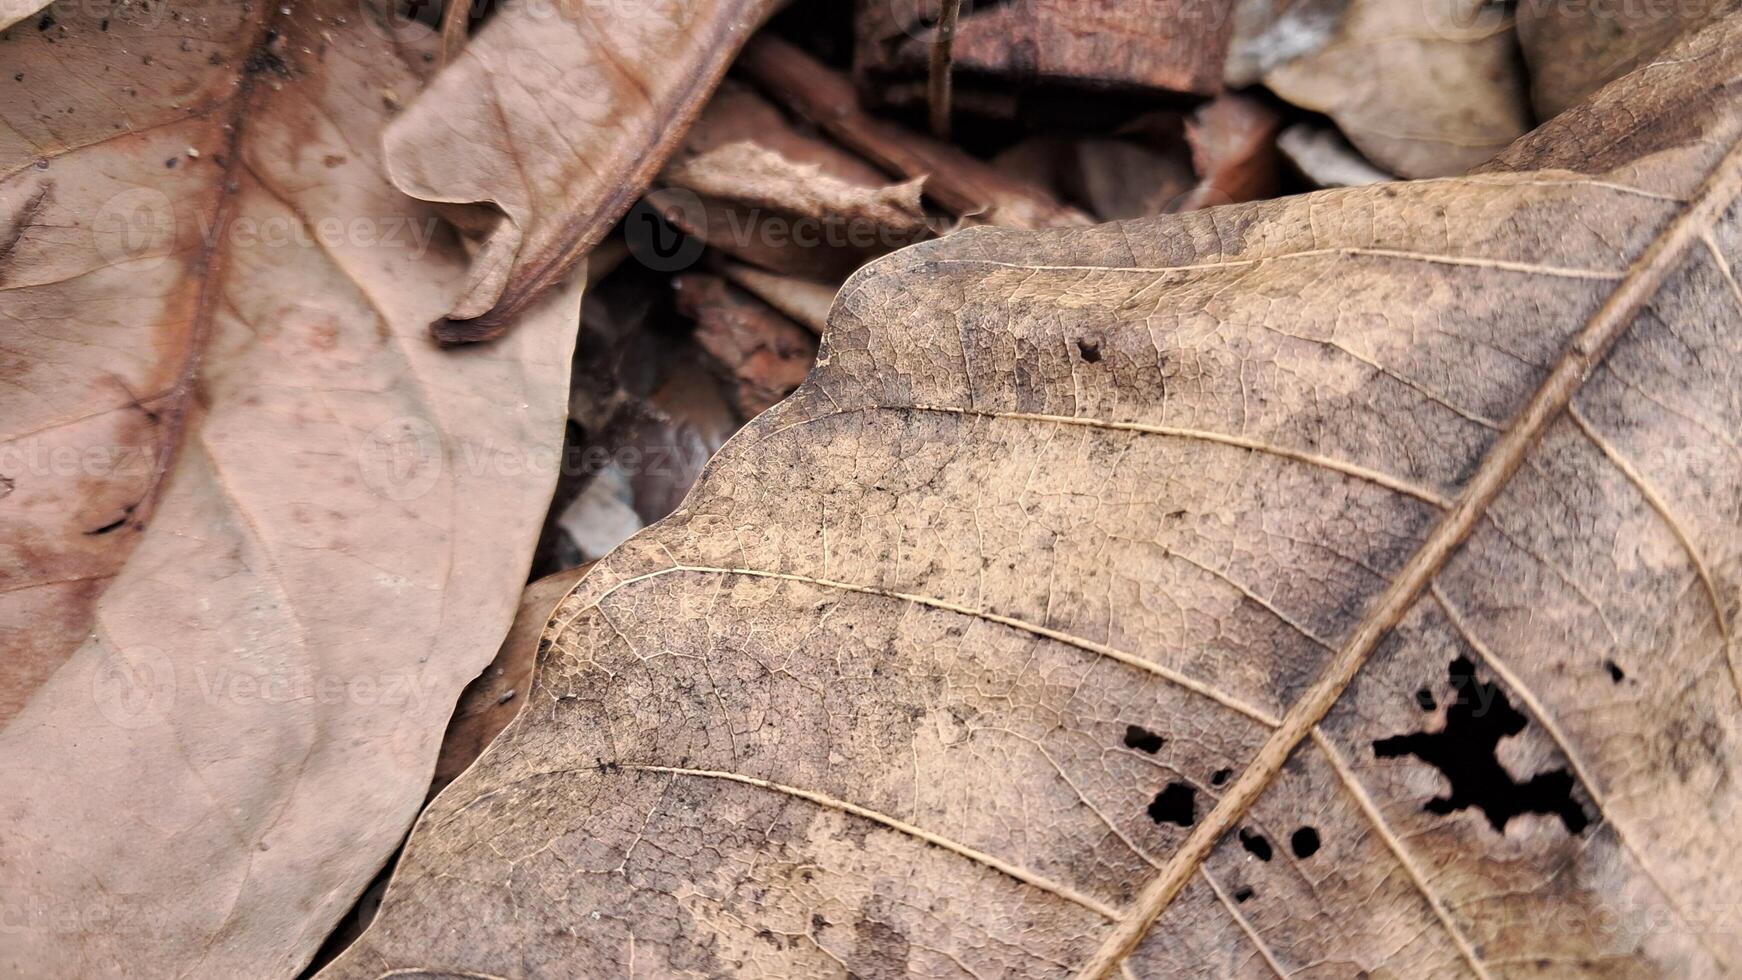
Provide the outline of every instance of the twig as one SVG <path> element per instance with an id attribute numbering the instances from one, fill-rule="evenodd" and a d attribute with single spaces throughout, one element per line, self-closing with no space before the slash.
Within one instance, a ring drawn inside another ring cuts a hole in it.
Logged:
<path id="1" fill-rule="evenodd" d="M 928 97 L 932 133 L 940 139 L 946 139 L 950 136 L 952 85 L 952 48 L 958 21 L 961 0 L 942 0 L 940 15 L 935 28 L 935 34 L 930 53 Z"/>
<path id="2" fill-rule="evenodd" d="M 448 0 L 443 13 L 440 34 L 439 66 L 444 67 L 456 57 L 467 40 L 469 16 L 473 0 Z"/>
<path id="3" fill-rule="evenodd" d="M 1063 204 L 1041 188 L 1005 174 L 953 146 L 867 114 L 858 106 L 851 82 L 785 41 L 763 31 L 746 44 L 736 66 L 770 97 L 887 172 L 906 178 L 925 176 L 924 193 L 945 210 L 980 223 L 1031 228 L 1092 223 L 1086 215 Z"/>

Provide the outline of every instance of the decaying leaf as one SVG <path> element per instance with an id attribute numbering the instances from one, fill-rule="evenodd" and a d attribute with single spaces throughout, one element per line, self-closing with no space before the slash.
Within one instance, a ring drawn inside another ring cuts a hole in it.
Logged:
<path id="1" fill-rule="evenodd" d="M 951 49 L 955 70 L 969 76 L 988 76 L 997 90 L 1045 82 L 1162 92 L 1213 94 L 1221 88 L 1222 61 L 1233 22 L 1229 0 L 1149 0 L 1120 3 L 1084 3 L 1073 0 L 1033 0 L 1021 3 L 964 4 Z M 856 73 L 884 78 L 924 73 L 941 7 L 937 0 L 861 0 L 856 7 Z"/>
<path id="2" fill-rule="evenodd" d="M 432 329 L 446 343 L 497 337 L 520 311 L 569 272 L 641 195 L 719 81 L 737 48 L 775 5 L 775 0 L 652 0 L 601 4 L 591 0 L 554 0 L 548 3 L 510 4 L 488 23 L 418 100 L 386 130 L 386 152 L 393 181 L 401 190 L 423 200 L 454 203 L 489 202 L 504 215 L 475 258 L 462 297 Z"/>
<path id="3" fill-rule="evenodd" d="M 1530 126 L 1529 103 L 1510 14 L 1467 0 L 1424 0 L 1400 3 L 1389 0 L 1350 0 L 1330 40 L 1269 70 L 1263 77 L 1264 85 L 1293 104 L 1329 115 L 1350 139 L 1373 163 L 1406 177 L 1436 177 L 1463 173 L 1490 160 Z"/>
<path id="4" fill-rule="evenodd" d="M 1742 259 L 1742 21 L 1700 35 L 1544 129 L 1484 176 L 1341 190 L 1077 231 L 970 230 L 881 259 L 842 288 L 816 375 L 725 447 L 682 509 L 598 565 L 553 617 L 528 709 L 421 820 L 375 927 L 326 975 L 951 976 L 1492 976 L 1599 969 L 1611 975 L 1717 977 L 1739 963 L 1742 716 L 1734 625 L 1742 609 L 1742 292 L 1733 269 Z"/>
<path id="5" fill-rule="evenodd" d="M 723 271 L 732 282 L 755 295 L 799 324 L 819 334 L 825 330 L 828 313 L 837 289 L 833 284 L 771 273 L 738 263 L 725 263 Z"/>
<path id="6" fill-rule="evenodd" d="M 9 96 L 0 104 L 0 273 L 6 337 L 0 367 L 0 633 L 0 828 L 0 890 L 7 895 L 0 973 L 69 976 L 148 974 L 234 977 L 293 974 L 391 853 L 421 802 L 447 713 L 507 629 L 555 472 L 577 298 L 571 286 L 528 315 L 521 334 L 491 348 L 444 354 L 426 336 L 464 271 L 465 253 L 429 208 L 392 191 L 376 149 L 390 100 L 416 94 L 433 39 L 369 2 L 300 0 L 292 4 L 177 4 L 175 28 L 101 4 L 56 4 L 52 31 L 21 23 L 0 44 Z"/>
<path id="7" fill-rule="evenodd" d="M 674 281 L 679 309 L 696 321 L 696 342 L 720 363 L 734 392 L 733 402 L 746 419 L 759 414 L 786 396 L 802 382 L 816 359 L 817 339 L 769 305 L 721 277 L 691 272 L 680 276 Z"/>
<path id="8" fill-rule="evenodd" d="M 815 278 L 843 278 L 871 259 L 932 235 L 921 200 L 923 177 L 892 185 L 882 182 L 869 186 L 834 177 L 817 164 L 797 162 L 752 141 L 726 144 L 667 166 L 661 175 L 661 182 L 686 194 L 673 201 L 673 191 L 657 191 L 648 198 L 671 223 L 734 256 L 778 272 Z"/>

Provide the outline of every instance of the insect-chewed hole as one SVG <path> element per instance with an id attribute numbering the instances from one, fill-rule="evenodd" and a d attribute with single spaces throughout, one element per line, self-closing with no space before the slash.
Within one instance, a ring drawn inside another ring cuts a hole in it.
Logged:
<path id="1" fill-rule="evenodd" d="M 1127 725 L 1124 737 L 1124 745 L 1151 754 L 1157 753 L 1165 743 L 1165 737 L 1137 725 Z"/>
<path id="2" fill-rule="evenodd" d="M 1233 897 L 1237 903 L 1244 903 L 1253 897 L 1255 891 L 1250 887 L 1241 887 L 1235 892 Z"/>
<path id="3" fill-rule="evenodd" d="M 1415 693 L 1414 698 L 1417 705 L 1424 711 L 1434 711 L 1437 707 L 1437 702 L 1430 688 L 1424 686 Z"/>
<path id="4" fill-rule="evenodd" d="M 1604 661 L 1604 665 L 1610 676 L 1613 683 L 1620 684 L 1626 677 L 1626 672 L 1612 659 L 1608 659 Z"/>
<path id="5" fill-rule="evenodd" d="M 1174 781 L 1157 794 L 1147 808 L 1148 815 L 1157 824 L 1170 823 L 1183 827 L 1191 827 L 1195 821 L 1195 789 L 1182 782 Z"/>
<path id="6" fill-rule="evenodd" d="M 1299 827 L 1291 836 L 1290 844 L 1293 854 L 1300 859 L 1305 859 L 1314 855 L 1319 849 L 1321 844 L 1319 835 L 1315 828 L 1308 826 Z"/>
<path id="7" fill-rule="evenodd" d="M 1273 855 L 1272 847 L 1265 836 L 1244 828 L 1239 831 L 1239 839 L 1245 850 L 1264 862 L 1270 861 Z"/>
<path id="8" fill-rule="evenodd" d="M 1413 756 L 1437 768 L 1451 784 L 1450 793 L 1426 801 L 1424 810 L 1443 815 L 1467 808 L 1480 809 L 1496 832 L 1504 833 L 1511 818 L 1526 813 L 1557 814 L 1568 833 L 1579 834 L 1590 822 L 1580 803 L 1573 797 L 1574 779 L 1565 767 L 1538 774 L 1523 782 L 1516 781 L 1499 762 L 1496 749 L 1500 740 L 1520 733 L 1529 725 L 1526 717 L 1511 706 L 1504 692 L 1495 684 L 1479 681 L 1472 660 L 1461 656 L 1451 663 L 1447 672 L 1456 698 L 1447 707 L 1444 726 L 1438 731 L 1423 730 L 1376 740 L 1373 744 L 1375 758 Z"/>
<path id="9" fill-rule="evenodd" d="M 1232 770 L 1227 768 L 1217 769 L 1212 775 L 1211 778 L 1212 785 L 1219 786 L 1223 785 L 1231 778 Z"/>
<path id="10" fill-rule="evenodd" d="M 1103 358 L 1098 344 L 1082 339 L 1077 339 L 1076 344 L 1079 354 L 1086 363 L 1097 363 Z"/>

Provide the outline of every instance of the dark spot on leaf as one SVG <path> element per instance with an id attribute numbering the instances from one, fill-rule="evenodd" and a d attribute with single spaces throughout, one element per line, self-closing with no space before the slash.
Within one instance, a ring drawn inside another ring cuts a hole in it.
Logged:
<path id="1" fill-rule="evenodd" d="M 1626 676 L 1625 672 L 1613 659 L 1605 660 L 1604 664 L 1613 682 L 1618 684 L 1624 680 Z"/>
<path id="2" fill-rule="evenodd" d="M 1099 345 L 1080 339 L 1076 343 L 1079 353 L 1083 360 L 1088 363 L 1098 363 L 1102 357 Z"/>
<path id="3" fill-rule="evenodd" d="M 46 31 L 55 25 L 56 19 L 51 12 L 44 12 L 37 22 L 37 29 L 39 32 Z"/>
<path id="4" fill-rule="evenodd" d="M 178 158 L 173 157 L 166 159 L 164 166 L 169 169 L 174 169 L 178 163 Z"/>
<path id="5" fill-rule="evenodd" d="M 1295 831 L 1291 836 L 1290 843 L 1292 851 L 1297 858 L 1303 859 L 1308 858 L 1315 854 L 1320 848 L 1320 840 L 1317 830 L 1309 826 L 1303 826 Z"/>
<path id="6" fill-rule="evenodd" d="M 1170 823 L 1183 827 L 1191 827 L 1195 821 L 1195 789 L 1181 782 L 1171 783 L 1153 799 L 1147 809 L 1148 816 L 1157 824 Z"/>
<path id="7" fill-rule="evenodd" d="M 1262 861 L 1267 862 L 1271 860 L 1273 853 L 1271 846 L 1267 839 L 1262 835 L 1243 828 L 1239 833 L 1239 838 L 1242 845 L 1247 851 Z"/>
<path id="8" fill-rule="evenodd" d="M 1414 697 L 1417 704 L 1423 711 L 1432 711 L 1436 709 L 1437 703 L 1432 691 L 1426 687 L 1422 687 L 1415 693 Z"/>
<path id="9" fill-rule="evenodd" d="M 1150 754 L 1155 754 L 1164 746 L 1165 740 L 1162 736 L 1137 725 L 1128 725 L 1124 737 L 1124 744 L 1128 747 L 1137 749 Z"/>
<path id="10" fill-rule="evenodd" d="M 1542 773 L 1520 783 L 1499 762 L 1496 751 L 1500 739 L 1520 734 L 1529 724 L 1525 716 L 1513 708 L 1499 686 L 1478 680 L 1473 662 L 1461 656 L 1450 664 L 1448 675 L 1457 698 L 1447 709 L 1444 727 L 1436 733 L 1424 730 L 1377 740 L 1373 744 L 1376 758 L 1414 756 L 1438 769 L 1450 781 L 1451 793 L 1428 800 L 1423 809 L 1441 815 L 1472 807 L 1482 811 L 1495 831 L 1503 834 L 1511 818 L 1526 813 L 1558 814 L 1568 833 L 1579 834 L 1590 822 L 1582 807 L 1572 796 L 1574 781 L 1566 767 Z"/>
<path id="11" fill-rule="evenodd" d="M 1253 897 L 1255 891 L 1250 887 L 1241 887 L 1235 892 L 1233 897 L 1237 903 L 1244 903 Z"/>
<path id="12" fill-rule="evenodd" d="M 1219 786 L 1224 785 L 1231 777 L 1232 773 L 1231 769 L 1223 768 L 1213 772 L 1211 779 L 1212 785 Z"/>

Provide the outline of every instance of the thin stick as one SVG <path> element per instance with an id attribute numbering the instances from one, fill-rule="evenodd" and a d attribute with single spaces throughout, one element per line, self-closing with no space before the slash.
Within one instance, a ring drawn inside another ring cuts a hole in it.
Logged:
<path id="1" fill-rule="evenodd" d="M 928 97 L 929 101 L 931 130 L 939 139 L 948 139 L 951 127 L 952 72 L 952 48 L 958 22 L 961 0 L 943 0 L 930 55 Z"/>
<path id="2" fill-rule="evenodd" d="M 439 66 L 444 67 L 454 59 L 467 40 L 470 10 L 473 0 L 448 0 L 441 22 L 440 39 Z"/>

